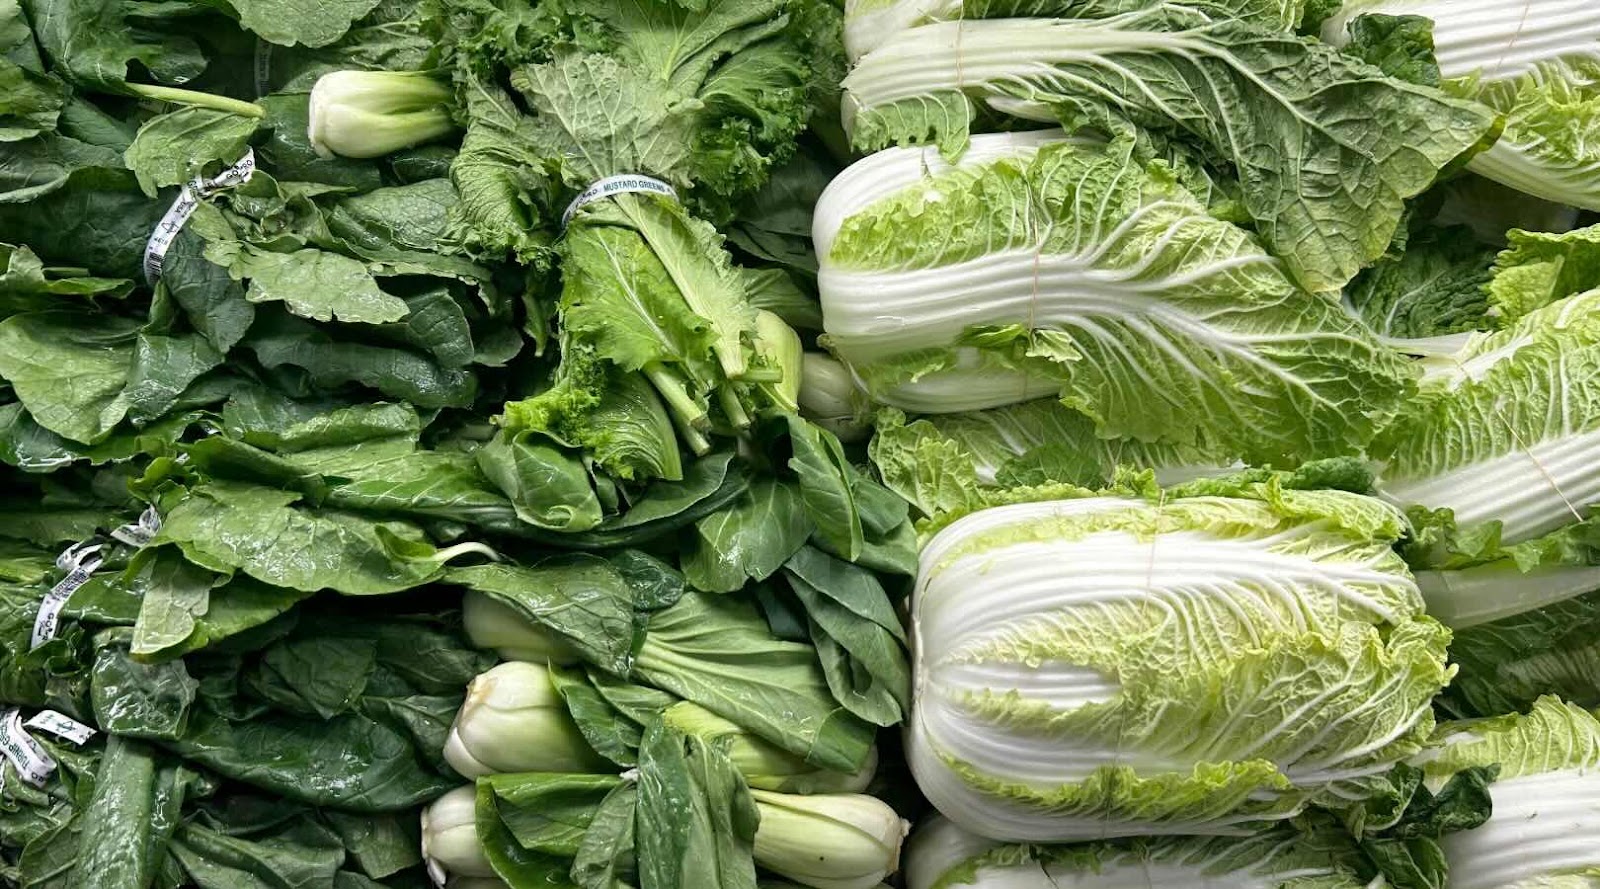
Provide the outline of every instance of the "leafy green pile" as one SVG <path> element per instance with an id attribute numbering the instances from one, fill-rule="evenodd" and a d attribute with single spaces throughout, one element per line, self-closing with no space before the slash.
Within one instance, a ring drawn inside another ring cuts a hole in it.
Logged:
<path id="1" fill-rule="evenodd" d="M 26 720 L 48 709 L 97 732 L 85 746 L 18 728 L 58 763 L 41 776 L 0 761 L 0 881 L 22 886 L 423 886 L 421 809 L 464 781 L 446 754 L 469 685 L 503 654 L 560 664 L 562 702 L 596 758 L 676 789 L 717 776 L 715 816 L 668 836 L 645 835 L 626 869 L 667 887 L 706 843 L 728 844 L 719 876 L 693 885 L 754 886 L 756 803 L 719 742 L 686 759 L 659 721 L 669 705 L 689 706 L 826 787 L 873 770 L 876 730 L 902 722 L 910 694 L 904 635 L 892 601 L 916 563 L 910 510 L 829 432 L 797 416 L 803 337 L 819 327 L 808 208 L 835 167 L 806 125 L 837 117 L 838 10 L 813 2 L 489 2 L 181 5 L 127 0 L 0 4 L 0 464 L 0 703 Z M 625 192 L 564 211 L 591 182 L 615 175 L 654 178 L 677 195 Z M 568 885 L 614 885 L 603 872 L 561 868 Z M 495 872 L 513 886 L 536 881 L 503 860 Z M 779 824 L 810 803 L 763 804 Z M 736 826 L 719 813 L 729 799 L 749 812 Z M 657 815 L 674 798 L 639 795 Z"/>

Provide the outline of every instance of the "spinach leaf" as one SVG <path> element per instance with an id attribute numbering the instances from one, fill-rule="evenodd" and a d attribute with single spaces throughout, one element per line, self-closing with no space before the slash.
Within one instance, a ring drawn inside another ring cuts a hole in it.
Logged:
<path id="1" fill-rule="evenodd" d="M 219 161 L 230 164 L 238 160 L 258 125 L 258 119 L 222 110 L 189 106 L 157 116 L 143 124 L 124 154 L 125 165 L 134 172 L 144 193 L 154 199 L 161 187 L 180 185 L 190 180 L 208 163 Z"/>
<path id="2" fill-rule="evenodd" d="M 450 570 L 444 580 L 481 592 L 511 608 L 526 619 L 560 635 L 589 662 L 616 675 L 627 676 L 644 630 L 635 611 L 635 594 L 627 579 L 609 561 L 592 555 L 574 554 L 553 557 L 528 567 L 502 563 Z"/>
<path id="3" fill-rule="evenodd" d="M 320 389 L 331 389 L 347 384 L 358 384 L 423 408 L 467 407 L 477 393 L 477 379 L 467 370 L 444 367 L 413 351 L 334 339 L 328 332 L 300 320 L 284 316 L 258 322 L 244 342 L 267 368 L 295 367 L 304 372 L 310 384 Z"/>
<path id="4" fill-rule="evenodd" d="M 601 507 L 591 485 L 588 471 L 577 458 L 532 433 L 503 431 L 476 453 L 478 468 L 515 505 L 518 517 L 536 527 L 554 530 L 579 532 L 594 528 L 602 519 Z"/>
<path id="5" fill-rule="evenodd" d="M 295 508 L 300 494 L 233 482 L 213 481 L 194 488 L 168 513 L 156 543 L 175 543 L 192 562 L 223 574 L 237 569 L 264 583 L 306 592 L 328 589 L 355 596 L 396 592 L 434 580 L 443 574 L 445 563 L 464 552 L 484 552 L 482 545 L 466 544 L 446 549 L 433 548 L 416 527 L 393 521 L 381 522 L 346 513 Z"/>
<path id="6" fill-rule="evenodd" d="M 32 417 L 41 426 L 77 443 L 92 444 L 107 436 L 128 411 L 123 391 L 127 384 L 137 323 L 128 319 L 57 311 L 15 315 L 0 322 L 0 376 L 9 381 Z"/>
<path id="7" fill-rule="evenodd" d="M 802 503 L 802 494 L 796 485 L 773 479 L 763 479 L 754 483 L 737 502 L 696 522 L 694 545 L 685 558 L 684 569 L 691 586 L 709 592 L 732 592 L 741 588 L 751 579 L 762 580 L 773 574 L 804 545 L 815 529 Z"/>

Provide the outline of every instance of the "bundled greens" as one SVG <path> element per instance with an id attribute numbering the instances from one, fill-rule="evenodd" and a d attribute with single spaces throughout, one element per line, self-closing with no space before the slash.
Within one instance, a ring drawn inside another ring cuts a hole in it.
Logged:
<path id="1" fill-rule="evenodd" d="M 752 732 L 662 690 L 510 660 L 477 677 L 455 721 L 445 755 L 462 773 L 477 777 L 476 789 L 464 786 L 441 797 L 422 816 L 424 853 L 434 868 L 458 876 L 497 877 L 512 885 L 612 886 L 615 879 L 642 886 L 753 886 L 756 866 L 822 889 L 873 886 L 895 870 L 906 824 L 883 801 L 858 793 L 872 777 L 872 762 L 855 775 L 819 767 Z"/>
<path id="2" fill-rule="evenodd" d="M 541 794 L 545 773 L 628 787 L 597 813 L 596 848 L 555 853 L 512 815 L 479 843 L 470 798 L 467 848 L 496 862 L 483 876 L 512 885 L 754 886 L 758 867 L 799 880 L 876 883 L 893 870 L 903 824 L 889 805 L 859 793 L 875 771 L 877 729 L 901 723 L 910 694 L 905 638 L 892 598 L 916 564 L 911 511 L 830 433 L 797 415 L 805 329 L 817 328 L 808 211 L 829 163 L 797 151 L 802 129 L 831 112 L 842 62 L 835 9 L 807 2 L 725 3 L 692 10 L 663 3 L 348 3 L 323 9 L 49 1 L 1 9 L 6 103 L 0 126 L 0 448 L 7 508 L 0 523 L 0 704 L 18 709 L 18 742 L 7 734 L 0 871 L 9 886 L 404 888 L 425 885 L 423 855 L 443 848 L 418 815 L 470 777 L 497 784 L 506 811 Z M 28 726 L 51 712 L 95 734 L 81 749 Z M 811 850 L 856 835 L 861 853 L 817 863 Z M 565 739 L 531 763 L 514 733 Z M 639 806 L 639 846 L 605 839 Z M 599 179 L 648 186 L 573 199 Z M 699 794 L 699 821 L 675 824 L 685 793 Z M 536 660 L 493 669 L 492 648 Z M 22 760 L 37 743 L 56 765 Z"/>

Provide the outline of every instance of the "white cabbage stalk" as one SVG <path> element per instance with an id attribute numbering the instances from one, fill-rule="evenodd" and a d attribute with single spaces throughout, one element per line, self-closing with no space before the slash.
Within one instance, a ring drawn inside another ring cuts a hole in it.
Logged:
<path id="1" fill-rule="evenodd" d="M 1316 40 L 1291 36 L 1267 36 L 1302 4 L 1200 0 L 1182 3 L 1064 4 L 1058 11 L 1087 18 L 980 18 L 1018 8 L 986 4 L 890 34 L 860 59 L 843 81 L 842 120 L 856 148 L 866 150 L 933 140 L 949 157 L 965 152 L 985 106 L 1011 117 L 1092 126 L 1100 110 L 1135 121 L 1168 120 L 1181 133 L 1180 140 L 1243 171 L 1243 188 L 1233 195 L 1255 223 L 1254 230 L 1297 284 L 1316 294 L 1334 294 L 1387 250 L 1410 198 L 1432 186 L 1440 171 L 1483 142 L 1496 117 L 1479 103 L 1392 79 L 1372 77 L 1370 68 Z M 1375 123 L 1366 117 L 1350 118 L 1349 108 L 1383 108 L 1386 127 L 1362 131 L 1362 151 L 1351 152 L 1352 127 Z M 989 199 L 1023 219 L 1036 219 L 1042 205 L 1009 200 L 997 193 Z M 991 234 L 984 228 L 956 227 L 926 237 L 969 239 Z M 1067 206 L 1090 212 L 1105 205 L 1067 200 Z"/>
<path id="2" fill-rule="evenodd" d="M 1543 61 L 1575 55 L 1600 59 L 1600 23 L 1589 0 L 1466 0 L 1347 0 L 1338 13 L 1323 22 L 1322 39 L 1341 46 L 1349 41 L 1348 25 L 1357 17 L 1368 14 L 1421 16 L 1433 20 L 1434 51 L 1442 76 L 1449 78 L 1477 75 L 1489 80 L 1510 79 L 1533 71 Z"/>
<path id="3" fill-rule="evenodd" d="M 423 809 L 421 816 L 421 851 L 432 875 L 441 872 L 460 877 L 489 878 L 497 876 L 480 845 L 475 826 L 476 788 L 472 784 L 448 792 Z"/>
<path id="4" fill-rule="evenodd" d="M 499 664 L 474 679 L 467 688 L 466 697 L 451 726 L 444 753 L 446 761 L 463 777 L 474 778 L 489 774 L 517 772 L 587 772 L 608 765 L 588 746 L 543 664 L 514 661 Z"/>
<path id="5" fill-rule="evenodd" d="M 923 180 L 958 169 L 945 161 L 936 147 L 898 148 L 876 152 L 849 166 L 830 182 L 819 198 L 813 212 L 813 244 L 822 268 L 819 274 L 826 323 L 842 324 L 847 335 L 852 322 L 843 317 L 855 296 L 832 287 L 829 258 L 834 240 L 849 219 L 875 205 L 919 184 Z M 951 372 L 903 382 L 878 395 L 878 400 L 913 413 L 946 413 L 978 410 L 1055 394 L 1060 387 L 1049 379 L 1034 379 L 1012 370 L 980 368 L 977 355 L 972 350 L 958 350 L 958 367 Z M 959 164 L 964 168 L 1003 158 L 1027 159 L 1042 146 L 1067 139 L 1061 130 L 1022 132 L 976 136 Z M 882 318 L 882 323 L 898 323 L 897 317 Z M 840 302 L 829 319 L 830 302 Z M 872 309 L 861 296 L 863 312 Z"/>
<path id="6" fill-rule="evenodd" d="M 798 403 L 803 416 L 831 431 L 842 441 L 848 442 L 860 440 L 870 435 L 870 404 L 845 365 L 825 353 L 807 352 L 804 356 Z"/>
<path id="7" fill-rule="evenodd" d="M 900 32 L 922 25 L 943 21 L 961 20 L 967 17 L 965 0 L 846 0 L 844 38 L 847 57 L 852 64 L 868 53 L 879 48 Z M 1256 25 L 1290 28 L 1296 24 L 1303 7 L 1301 0 L 1245 0 L 1223 0 L 1223 6 Z M 1059 3 L 1053 8 L 1037 4 L 1032 8 L 1039 13 L 1069 9 L 1069 3 Z M 1005 10 L 1011 15 L 1022 14 L 1011 7 Z M 1210 4 L 1202 0 L 1197 6 L 1204 8 Z"/>
<path id="8" fill-rule="evenodd" d="M 961 0 L 845 0 L 844 46 L 849 60 L 853 64 L 862 56 L 880 46 L 892 36 L 911 27 L 942 19 L 959 18 L 963 4 Z"/>
<path id="9" fill-rule="evenodd" d="M 1506 115 L 1506 129 L 1496 144 L 1471 159 L 1468 166 L 1475 173 L 1546 200 L 1600 211 L 1600 18 L 1591 0 L 1370 0 L 1353 0 L 1324 24 L 1323 38 L 1337 46 L 1349 41 L 1348 24 L 1362 14 L 1413 15 L 1432 19 L 1435 54 L 1443 77 L 1457 82 L 1456 90 L 1477 97 Z"/>
<path id="10" fill-rule="evenodd" d="M 1600 589 L 1600 566 L 1554 566 L 1530 572 L 1521 571 L 1514 563 L 1500 561 L 1472 567 L 1452 570 L 1418 570 L 1415 575 L 1431 615 L 1454 630 L 1470 629 L 1568 600 Z"/>
<path id="11" fill-rule="evenodd" d="M 1548 696 L 1539 700 L 1528 714 L 1440 726 L 1442 749 L 1423 760 L 1429 783 L 1437 790 L 1453 773 L 1471 766 L 1500 765 L 1498 779 L 1489 787 L 1494 811 L 1487 823 L 1477 829 L 1447 835 L 1440 841 L 1450 870 L 1450 889 L 1531 889 L 1535 887 L 1586 889 L 1600 884 L 1600 717 Z"/>
<path id="12" fill-rule="evenodd" d="M 1600 319 L 1600 289 L 1568 297 L 1529 311 L 1503 330 L 1473 335 L 1457 354 L 1429 359 L 1417 400 L 1370 447 L 1380 464 L 1378 491 L 1397 505 L 1416 508 L 1417 542 L 1407 549 L 1431 612 L 1456 631 L 1451 650 L 1461 670 L 1440 705 L 1461 716 L 1490 716 L 1527 707 L 1541 694 L 1556 692 L 1584 706 L 1600 705 L 1600 548 L 1592 543 L 1593 506 L 1600 501 Z M 1534 282 L 1530 294 L 1509 288 L 1507 298 L 1537 300 L 1548 288 L 1546 273 L 1562 265 L 1559 253 L 1556 262 L 1502 267 L 1494 286 L 1525 280 Z"/>
<path id="13" fill-rule="evenodd" d="M 324 157 L 374 158 L 441 138 L 456 130 L 448 108 L 452 97 L 449 85 L 423 72 L 411 72 L 342 70 L 323 75 L 314 85 L 309 100 L 308 138 L 317 154 Z"/>
<path id="14" fill-rule="evenodd" d="M 865 790 L 875 774 L 878 761 L 877 748 L 873 747 L 862 768 L 853 775 L 814 767 L 800 758 L 742 729 L 736 724 L 720 717 L 691 702 L 680 702 L 665 710 L 662 715 L 665 723 L 685 734 L 716 740 L 726 744 L 724 752 L 751 788 L 797 794 L 855 793 Z"/>
<path id="15" fill-rule="evenodd" d="M 882 801 L 864 794 L 797 795 L 754 789 L 750 790 L 760 813 L 760 823 L 754 839 L 754 858 L 762 868 L 814 889 L 871 889 L 898 870 L 901 845 L 910 825 Z"/>
<path id="16" fill-rule="evenodd" d="M 889 148 L 851 166 L 825 189 L 813 216 L 826 344 L 876 401 L 913 413 L 950 413 L 997 407 L 1055 395 L 1098 420 L 1098 438 L 1204 442 L 1252 461 L 1292 461 L 1354 450 L 1398 403 L 1411 368 L 1331 300 L 1304 292 L 1245 229 L 1215 218 L 1159 164 L 1142 167 L 1120 146 L 1066 139 L 1056 132 L 977 136 L 954 169 L 928 149 Z"/>
<path id="17" fill-rule="evenodd" d="M 1429 361 L 1420 401 L 1374 443 L 1374 454 L 1386 463 L 1379 480 L 1379 491 L 1398 504 L 1450 509 L 1459 528 L 1470 528 L 1491 520 L 1501 522 L 1501 544 L 1514 544 L 1533 539 L 1585 518 L 1588 505 L 1600 501 L 1600 323 L 1600 289 L 1564 299 L 1526 315 L 1508 329 L 1473 335 L 1459 352 Z"/>
<path id="18" fill-rule="evenodd" d="M 935 816 L 918 825 L 906 846 L 905 863 L 907 889 L 1147 889 L 1163 887 L 1197 889 L 1381 889 L 1383 882 L 1368 884 L 1339 859 L 1337 842 L 1311 843 L 1293 831 L 1275 831 L 1248 838 L 1166 838 L 1140 843 L 1101 843 L 1060 847 L 1011 845 L 973 835 L 947 819 Z"/>
<path id="19" fill-rule="evenodd" d="M 1244 833 L 1298 813 L 1311 801 L 1357 800 L 1382 788 L 1385 772 L 1416 752 L 1432 727 L 1431 701 L 1452 675 L 1444 660 L 1448 631 L 1424 614 L 1419 590 L 1392 547 L 1404 521 L 1382 501 L 1337 491 L 1296 491 L 1279 500 L 1180 496 L 1164 503 L 1112 496 L 1006 506 L 975 512 L 941 530 L 923 549 L 913 601 L 914 705 L 907 733 L 907 759 L 923 793 L 944 815 L 978 834 L 1018 841 L 1064 842 L 1133 835 Z"/>
<path id="20" fill-rule="evenodd" d="M 463 620 L 465 630 L 471 643 L 478 648 L 495 650 L 504 660 L 560 665 L 579 664 L 582 659 L 578 652 L 556 634 L 530 622 L 515 610 L 478 591 L 467 591 L 463 598 Z"/>

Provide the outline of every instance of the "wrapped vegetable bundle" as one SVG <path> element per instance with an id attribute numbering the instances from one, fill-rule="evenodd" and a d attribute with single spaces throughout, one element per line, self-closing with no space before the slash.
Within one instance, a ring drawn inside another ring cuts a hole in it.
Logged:
<path id="1" fill-rule="evenodd" d="M 444 756 L 463 774 L 477 778 L 476 787 L 460 787 L 437 800 L 422 814 L 423 850 L 435 871 L 459 877 L 500 879 L 516 887 L 530 880 L 568 881 L 580 886 L 616 878 L 632 885 L 754 885 L 756 867 L 817 889 L 869 889 L 896 870 L 906 823 L 885 803 L 861 792 L 873 778 L 875 754 L 855 773 L 829 770 L 770 743 L 758 734 L 657 688 L 583 678 L 580 673 L 509 660 L 475 678 L 451 729 Z"/>

